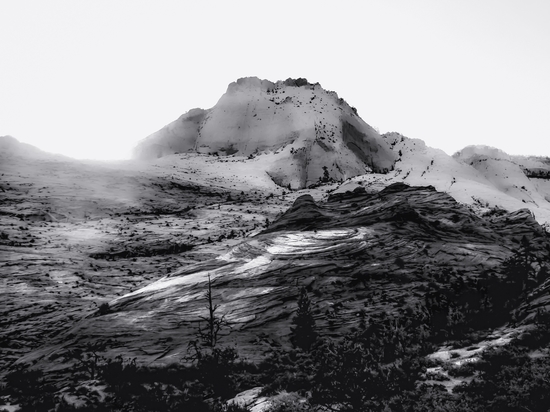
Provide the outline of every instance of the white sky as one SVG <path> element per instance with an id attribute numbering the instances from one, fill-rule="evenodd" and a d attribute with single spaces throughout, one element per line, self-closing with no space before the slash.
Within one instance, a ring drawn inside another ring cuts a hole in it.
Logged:
<path id="1" fill-rule="evenodd" d="M 512 154 L 550 155 L 550 0 L 371 0 L 316 2 L 302 1 L 261 1 L 65 0 L 0 0 L 0 136 L 8 134 L 42 149 L 79 158 L 114 159 L 127 157 L 136 142 L 195 107 L 211 108 L 234 80 L 249 75 L 271 80 L 304 77 L 340 94 L 371 125 L 383 132 L 396 131 L 452 153 L 469 144 L 484 144 L 498 147 Z"/>

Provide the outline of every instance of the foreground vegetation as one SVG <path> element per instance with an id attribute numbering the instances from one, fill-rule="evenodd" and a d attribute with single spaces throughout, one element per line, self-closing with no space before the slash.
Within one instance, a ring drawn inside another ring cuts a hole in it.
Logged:
<path id="1" fill-rule="evenodd" d="M 376 333 L 370 328 L 346 337 L 342 342 L 320 342 L 309 353 L 299 349 L 276 352 L 258 366 L 239 360 L 235 348 L 216 348 L 202 353 L 202 357 L 190 366 L 176 364 L 161 368 L 141 366 L 127 360 L 101 361 L 94 380 L 90 380 L 89 370 L 80 365 L 73 370 L 73 387 L 63 392 L 87 400 L 80 407 L 69 403 L 71 397 L 60 396 L 59 388 L 38 370 L 22 369 L 12 372 L 8 377 L 4 391 L 20 404 L 22 411 L 119 411 L 247 411 L 245 407 L 226 405 L 224 401 L 251 387 L 264 386 L 263 394 L 272 395 L 282 391 L 295 392 L 301 396 L 275 405 L 274 410 L 279 412 L 329 410 L 337 407 L 341 411 L 546 411 L 550 400 L 550 358 L 546 356 L 532 356 L 533 348 L 548 347 L 550 336 L 547 325 L 542 325 L 506 346 L 487 350 L 476 364 L 454 372 L 458 377 L 462 374 L 473 375 L 473 379 L 458 386 L 450 393 L 441 385 L 423 383 L 426 367 L 434 364 L 419 355 L 420 347 L 414 345 L 410 348 L 387 350 L 378 344 L 391 336 Z M 102 386 L 106 396 L 104 400 L 92 387 Z"/>
<path id="2" fill-rule="evenodd" d="M 180 363 L 162 367 L 149 367 L 124 358 L 105 359 L 101 352 L 113 342 L 98 342 L 82 350 L 72 350 L 63 355 L 72 366 L 69 386 L 36 369 L 22 367 L 8 374 L 1 393 L 21 406 L 21 411 L 127 411 L 247 411 L 246 407 L 226 403 L 238 393 L 256 387 L 262 387 L 262 393 L 268 396 L 286 391 L 297 395 L 274 403 L 271 410 L 278 412 L 326 410 L 351 411 L 547 411 L 550 400 L 550 360 L 548 353 L 550 338 L 550 314 L 540 309 L 533 327 L 504 346 L 487 349 L 476 362 L 448 369 L 448 374 L 455 377 L 468 377 L 451 391 L 434 381 L 427 369 L 441 364 L 427 356 L 443 343 L 467 346 L 481 338 L 484 331 L 516 320 L 518 307 L 530 291 L 547 280 L 548 274 L 545 263 L 538 261 L 530 251 L 530 245 L 525 241 L 522 248 L 506 262 L 499 274 L 487 272 L 475 279 L 454 275 L 434 279 L 426 292 L 423 304 L 405 308 L 402 315 L 381 314 L 368 318 L 364 311 L 359 312 L 357 324 L 352 332 L 338 340 L 328 339 L 316 326 L 312 302 L 306 289 L 301 290 L 291 330 L 290 346 L 272 351 L 261 363 L 253 364 L 239 358 L 239 348 L 223 346 L 217 332 L 224 327 L 224 317 L 218 316 L 211 283 L 205 296 L 209 315 L 203 318 L 205 325 L 197 330 L 197 340 L 190 343 L 188 354 Z"/>

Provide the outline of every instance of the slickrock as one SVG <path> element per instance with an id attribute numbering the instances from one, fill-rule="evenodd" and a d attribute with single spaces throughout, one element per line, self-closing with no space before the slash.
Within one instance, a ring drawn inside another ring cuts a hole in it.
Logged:
<path id="1" fill-rule="evenodd" d="M 310 195 L 299 197 L 288 211 L 263 232 L 240 243 L 214 259 L 186 265 L 151 284 L 111 300 L 105 312 L 92 312 L 66 333 L 52 340 L 47 346 L 22 358 L 22 362 L 57 359 L 68 349 L 100 340 L 112 342 L 106 352 L 111 356 L 135 357 L 147 364 L 177 362 L 186 356 L 188 343 L 196 338 L 201 317 L 206 315 L 205 291 L 210 277 L 218 316 L 224 314 L 229 324 L 222 332 L 221 341 L 228 345 L 237 344 L 242 355 L 250 359 L 263 358 L 273 347 L 289 345 L 290 321 L 295 310 L 300 287 L 305 286 L 310 293 L 317 324 L 326 336 L 340 336 L 356 327 L 361 312 L 372 318 L 383 313 L 403 313 L 423 302 L 428 284 L 435 278 L 447 277 L 450 289 L 489 270 L 499 273 L 503 264 L 526 239 L 532 245 L 534 254 L 547 260 L 550 254 L 550 242 L 547 234 L 528 210 L 480 217 L 445 193 L 438 192 L 432 187 L 410 187 L 404 184 L 394 184 L 377 193 L 369 193 L 363 189 L 332 195 L 324 202 L 315 202 Z"/>

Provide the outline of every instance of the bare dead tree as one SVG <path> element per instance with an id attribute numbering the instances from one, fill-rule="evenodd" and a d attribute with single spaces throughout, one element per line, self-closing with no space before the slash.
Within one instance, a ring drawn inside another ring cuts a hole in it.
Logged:
<path id="1" fill-rule="evenodd" d="M 200 322 L 197 336 L 202 340 L 204 346 L 215 347 L 218 341 L 218 336 L 222 327 L 229 325 L 225 319 L 225 314 L 217 317 L 216 312 L 219 307 L 219 305 L 213 303 L 211 275 L 208 275 L 208 288 L 205 294 L 205 296 L 207 303 L 208 316 L 200 316 L 201 319 L 206 322 L 206 326 L 204 328 Z"/>

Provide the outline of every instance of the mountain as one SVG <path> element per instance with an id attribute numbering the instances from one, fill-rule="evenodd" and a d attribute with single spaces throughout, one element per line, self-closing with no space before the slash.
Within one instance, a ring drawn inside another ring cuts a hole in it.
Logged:
<path id="1" fill-rule="evenodd" d="M 286 188 L 301 189 L 324 182 L 345 182 L 340 191 L 352 190 L 359 183 L 383 187 L 389 184 L 402 181 L 414 185 L 432 185 L 438 190 L 447 192 L 457 200 L 470 205 L 482 212 L 497 207 L 512 211 L 528 207 L 540 223 L 550 225 L 550 161 L 546 158 L 511 156 L 498 149 L 485 146 L 470 146 L 451 156 L 440 150 L 429 147 L 420 139 L 411 139 L 394 132 L 380 135 L 357 115 L 357 111 L 334 92 L 324 90 L 318 83 L 312 84 L 303 79 L 272 82 L 251 77 L 230 84 L 227 91 L 212 109 L 193 109 L 162 129 L 142 140 L 134 150 L 134 158 L 150 161 L 179 154 L 189 156 L 197 155 L 236 158 L 255 169 L 255 176 L 265 174 L 278 185 Z M 182 167 L 183 162 L 171 161 L 177 167 Z"/>
<path id="2" fill-rule="evenodd" d="M 318 83 L 312 84 L 303 79 L 290 79 L 274 82 L 251 77 L 241 79 L 229 85 L 227 90 L 214 107 L 208 110 L 192 109 L 175 121 L 141 141 L 134 150 L 134 157 L 138 159 L 153 159 L 176 153 L 196 153 L 252 157 L 263 154 L 261 162 L 265 171 L 278 185 L 298 189 L 332 179 L 337 181 L 369 172 L 385 173 L 392 169 L 396 157 L 378 133 L 358 116 L 357 111 L 334 92 L 324 90 Z"/>

